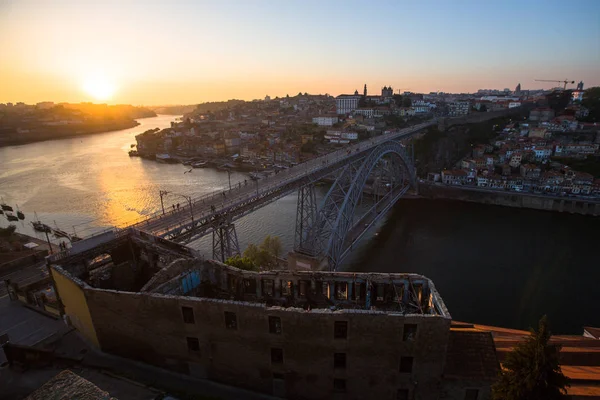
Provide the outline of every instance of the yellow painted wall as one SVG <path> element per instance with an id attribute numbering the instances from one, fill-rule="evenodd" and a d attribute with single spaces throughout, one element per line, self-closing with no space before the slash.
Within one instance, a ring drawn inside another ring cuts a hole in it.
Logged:
<path id="1" fill-rule="evenodd" d="M 99 347 L 98 338 L 92 320 L 83 289 L 69 279 L 64 276 L 53 268 L 51 270 L 59 297 L 64 307 L 64 312 L 70 319 L 73 326 L 93 344 Z"/>

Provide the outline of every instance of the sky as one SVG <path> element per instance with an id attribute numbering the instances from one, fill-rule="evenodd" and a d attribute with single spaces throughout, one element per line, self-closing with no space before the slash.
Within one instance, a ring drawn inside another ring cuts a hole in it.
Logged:
<path id="1" fill-rule="evenodd" d="M 367 84 L 370 94 L 378 94 L 383 85 L 391 85 L 396 91 L 431 92 L 473 92 L 481 88 L 514 89 L 519 82 L 523 89 L 548 88 L 561 85 L 534 81 L 539 79 L 584 81 L 586 87 L 600 85 L 600 0 L 539 1 L 395 0 L 391 1 L 283 0 L 143 1 L 51 0 L 0 0 L 0 102 L 88 101 L 142 105 L 191 104 L 235 98 L 247 100 L 302 92 L 328 94 L 351 93 Z"/>

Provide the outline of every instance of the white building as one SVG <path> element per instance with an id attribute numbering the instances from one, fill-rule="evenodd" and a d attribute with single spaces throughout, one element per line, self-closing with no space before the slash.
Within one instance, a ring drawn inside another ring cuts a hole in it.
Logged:
<path id="1" fill-rule="evenodd" d="M 320 126 L 332 126 L 338 122 L 338 117 L 337 115 L 335 116 L 320 116 L 314 117 L 312 118 L 312 122 Z"/>
<path id="2" fill-rule="evenodd" d="M 358 104 L 361 97 L 356 91 L 354 95 L 347 95 L 343 94 L 336 97 L 336 113 L 339 115 L 343 114 L 347 114 L 353 111 L 358 108 Z"/>
<path id="3" fill-rule="evenodd" d="M 328 130 L 324 138 L 328 140 L 331 143 L 339 143 L 346 144 L 353 140 L 358 140 L 358 133 L 354 132 L 345 132 L 338 130 Z"/>

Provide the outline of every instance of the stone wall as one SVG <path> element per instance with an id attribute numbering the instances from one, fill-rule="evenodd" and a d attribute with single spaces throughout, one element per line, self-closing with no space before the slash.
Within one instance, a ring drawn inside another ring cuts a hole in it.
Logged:
<path id="1" fill-rule="evenodd" d="M 437 316 L 404 315 L 362 310 L 308 310 L 274 307 L 267 308 L 264 304 L 144 293 L 132 293 L 86 288 L 86 298 L 102 350 L 122 356 L 137 359 L 176 371 L 266 393 L 273 393 L 273 387 L 282 386 L 283 396 L 294 399 L 357 398 L 395 398 L 397 388 L 407 388 L 419 398 L 438 398 L 451 319 Z M 334 321 L 348 322 L 347 339 L 334 339 Z M 413 373 L 399 373 L 400 356 L 414 357 Z M 415 341 L 403 341 L 403 330 L 406 323 L 418 325 Z M 269 333 L 269 316 L 279 317 L 281 321 L 281 334 Z M 346 353 L 346 369 L 334 369 L 334 356 L 335 352 Z M 283 363 L 271 364 L 271 348 L 283 349 Z M 194 324 L 184 323 L 181 306 L 193 308 Z M 237 329 L 227 329 L 224 312 L 235 312 Z M 345 379 L 346 394 L 335 394 L 334 379 Z M 188 350 L 187 337 L 198 339 L 199 351 Z"/>
<path id="2" fill-rule="evenodd" d="M 586 215 L 600 216 L 600 201 L 596 200 L 567 197 L 553 197 L 526 193 L 502 191 L 485 191 L 463 186 L 449 186 L 443 185 L 421 184 L 419 187 L 419 194 L 424 197 L 436 199 L 444 199 L 455 200 L 502 206 L 533 209 L 540 210 L 564 212 Z"/>

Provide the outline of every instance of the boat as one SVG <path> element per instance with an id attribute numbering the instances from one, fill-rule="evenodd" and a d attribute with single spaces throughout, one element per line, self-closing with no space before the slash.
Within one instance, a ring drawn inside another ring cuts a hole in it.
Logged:
<path id="1" fill-rule="evenodd" d="M 130 150 L 128 153 L 130 157 L 139 156 L 139 155 L 138 151 L 134 150 Z"/>
<path id="2" fill-rule="evenodd" d="M 54 221 L 56 228 L 52 228 L 52 230 L 55 236 L 57 237 L 61 237 L 70 238 L 70 236 L 66 231 L 59 229 L 56 223 L 56 221 Z"/>
<path id="3" fill-rule="evenodd" d="M 3 200 L 1 204 L 0 202 L 0 208 L 4 211 L 13 211 L 13 209 L 10 205 L 6 204 Z"/>
<path id="4" fill-rule="evenodd" d="M 13 214 L 11 214 L 13 213 L 8 211 L 4 213 L 6 214 L 5 215 L 9 222 L 10 221 L 18 221 L 19 219 L 18 217 Z"/>
<path id="5" fill-rule="evenodd" d="M 204 168 L 208 166 L 207 162 L 195 162 L 190 165 L 194 168 Z"/>
<path id="6" fill-rule="evenodd" d="M 17 204 L 17 215 L 18 219 L 23 220 L 24 220 L 25 216 L 23 212 L 19 209 L 19 208 Z"/>
<path id="7" fill-rule="evenodd" d="M 33 225 L 34 230 L 41 232 L 51 232 L 51 227 L 47 225 L 42 223 L 39 219 L 36 212 L 34 212 L 35 221 L 31 221 L 32 227 Z"/>
<path id="8" fill-rule="evenodd" d="M 46 225 L 39 221 L 32 221 L 31 223 L 36 231 L 45 232 L 51 232 L 51 228 L 47 225 Z"/>

